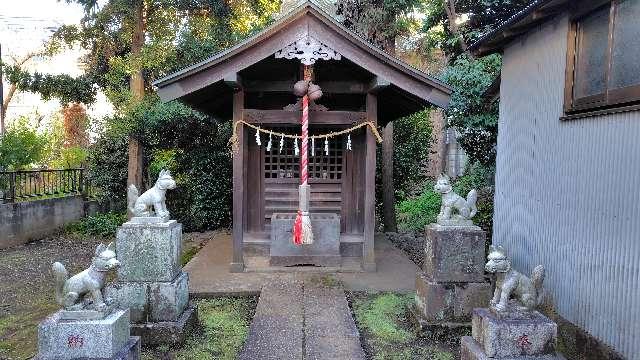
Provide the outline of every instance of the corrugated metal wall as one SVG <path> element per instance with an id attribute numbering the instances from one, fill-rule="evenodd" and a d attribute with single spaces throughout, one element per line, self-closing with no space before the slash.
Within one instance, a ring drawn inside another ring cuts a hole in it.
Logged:
<path id="1" fill-rule="evenodd" d="M 507 247 L 517 269 L 529 273 L 539 262 L 547 268 L 546 286 L 560 315 L 584 329 L 630 359 L 640 359 L 640 111 L 569 121 L 561 121 L 565 75 L 568 16 L 561 16 L 520 38 L 505 49 L 502 75 L 493 242 Z"/>

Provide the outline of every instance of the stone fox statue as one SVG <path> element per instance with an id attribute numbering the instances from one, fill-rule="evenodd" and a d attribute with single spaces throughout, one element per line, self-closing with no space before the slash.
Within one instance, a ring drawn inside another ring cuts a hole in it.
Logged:
<path id="1" fill-rule="evenodd" d="M 152 205 L 155 211 L 155 215 L 159 217 L 169 217 L 169 212 L 166 207 L 165 200 L 167 190 L 176 188 L 176 184 L 169 171 L 167 170 L 162 170 L 154 186 L 150 189 L 144 192 L 142 195 L 138 196 L 138 190 L 133 184 L 128 187 L 128 207 L 132 214 L 137 217 L 149 217 L 154 215 L 151 209 Z"/>
<path id="2" fill-rule="evenodd" d="M 448 220 L 460 221 L 461 220 L 470 220 L 477 212 L 476 202 L 477 200 L 477 194 L 476 190 L 471 190 L 468 194 L 466 200 L 454 192 L 450 183 L 450 178 L 445 173 L 439 176 L 433 190 L 441 194 L 442 194 L 442 203 L 440 212 L 436 219 L 438 223 Z M 457 212 L 457 214 L 453 214 L 454 208 Z"/>
<path id="3" fill-rule="evenodd" d="M 508 259 L 504 250 L 500 247 L 492 247 L 488 256 L 488 261 L 484 267 L 487 272 L 496 274 L 496 286 L 493 298 L 490 303 L 497 311 L 506 311 L 510 297 L 514 298 L 516 302 L 527 310 L 532 310 L 541 304 L 543 299 L 543 283 L 545 275 L 545 268 L 541 265 L 535 267 L 530 278 L 512 269 L 510 260 Z"/>
<path id="4" fill-rule="evenodd" d="M 107 307 L 103 299 L 102 290 L 105 284 L 106 278 L 108 272 L 117 268 L 121 264 L 116 258 L 114 243 L 107 245 L 101 244 L 96 248 L 95 255 L 89 268 L 69 278 L 68 273 L 64 265 L 59 262 L 53 263 L 52 268 L 55 280 L 56 301 L 67 310 L 82 310 L 89 303 L 85 296 L 90 296 L 93 301 L 93 308 L 96 310 L 102 310 Z"/>

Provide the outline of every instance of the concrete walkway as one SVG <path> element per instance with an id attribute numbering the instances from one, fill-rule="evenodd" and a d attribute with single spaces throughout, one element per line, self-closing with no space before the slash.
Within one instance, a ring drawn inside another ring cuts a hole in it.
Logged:
<path id="1" fill-rule="evenodd" d="M 313 275 L 303 274 L 303 279 L 287 280 L 278 279 L 264 285 L 250 329 L 249 334 L 239 358 L 241 360 L 271 359 L 276 360 L 324 359 L 343 360 L 364 360 L 365 356 L 360 343 L 359 334 L 353 319 L 343 290 L 339 287 L 324 286 Z"/>
<path id="2" fill-rule="evenodd" d="M 277 280 L 286 283 L 304 278 L 305 272 L 279 272 L 261 273 L 257 272 L 229 273 L 229 267 L 232 257 L 232 240 L 230 235 L 226 233 L 217 233 L 207 244 L 184 268 L 190 275 L 189 285 L 191 294 L 196 297 L 213 297 L 218 296 L 259 294 L 264 285 Z M 418 269 L 414 263 L 400 250 L 395 247 L 381 235 L 376 237 L 375 248 L 377 271 L 370 273 L 359 272 L 355 273 L 336 273 L 330 274 L 343 285 L 345 291 L 381 291 L 410 292 L 415 291 L 415 276 Z M 317 268 L 317 272 L 323 272 L 321 268 Z"/>

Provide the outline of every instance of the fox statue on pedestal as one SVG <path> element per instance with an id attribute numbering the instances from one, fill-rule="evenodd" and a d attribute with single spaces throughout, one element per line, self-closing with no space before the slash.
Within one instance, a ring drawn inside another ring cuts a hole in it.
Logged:
<path id="1" fill-rule="evenodd" d="M 543 302 L 543 285 L 545 274 L 545 268 L 541 265 L 536 266 L 533 271 L 530 278 L 512 269 L 511 262 L 507 257 L 503 247 L 491 247 L 485 267 L 486 272 L 496 274 L 496 286 L 493 298 L 490 302 L 491 306 L 496 310 L 500 312 L 508 310 L 510 298 L 514 298 L 516 301 L 515 305 L 521 310 L 533 310 Z"/>
<path id="2" fill-rule="evenodd" d="M 120 262 L 116 258 L 115 247 L 112 242 L 107 246 L 101 244 L 96 248 L 95 255 L 89 268 L 69 278 L 68 273 L 64 265 L 59 262 L 53 262 L 52 269 L 55 280 L 55 291 L 57 303 L 65 309 L 70 311 L 77 310 L 83 310 L 90 306 L 92 309 L 100 311 L 106 309 L 107 305 L 103 299 L 102 290 L 105 285 L 107 273 L 115 269 L 120 266 Z"/>
<path id="3" fill-rule="evenodd" d="M 439 176 L 433 190 L 442 195 L 442 203 L 440 212 L 437 217 L 437 224 L 471 222 L 471 219 L 476 215 L 477 211 L 476 203 L 477 201 L 477 193 L 475 189 L 472 189 L 468 194 L 466 199 L 454 192 L 448 175 L 444 174 Z M 453 213 L 455 209 L 457 213 Z"/>
<path id="4" fill-rule="evenodd" d="M 165 199 L 167 190 L 176 188 L 176 183 L 168 170 L 162 170 L 154 186 L 146 191 L 142 195 L 138 195 L 138 190 L 135 185 L 131 184 L 128 189 L 128 210 L 136 217 L 148 217 L 153 216 L 155 210 L 155 216 L 163 218 L 169 218 L 169 212 L 166 207 Z M 152 206 L 154 211 L 151 210 Z"/>

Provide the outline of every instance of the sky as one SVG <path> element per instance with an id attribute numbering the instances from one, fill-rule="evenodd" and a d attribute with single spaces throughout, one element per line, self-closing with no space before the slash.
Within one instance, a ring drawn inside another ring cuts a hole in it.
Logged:
<path id="1" fill-rule="evenodd" d="M 83 16 L 83 8 L 77 4 L 68 4 L 63 0 L 0 0 L 0 43 L 2 47 L 2 56 L 5 61 L 10 60 L 12 56 L 19 58 L 25 54 L 40 48 L 56 29 L 64 24 L 78 24 Z M 75 77 L 83 72 L 79 65 L 78 60 L 82 53 L 80 49 L 74 49 L 65 51 L 53 58 L 42 59 L 34 58 L 27 64 L 28 70 L 56 74 L 65 73 Z M 38 95 L 24 92 L 17 92 L 8 108 L 7 115 L 8 123 L 19 116 L 33 113 L 44 114 L 54 114 L 60 107 L 58 100 L 43 101 Z M 104 116 L 112 111 L 111 107 L 102 93 L 99 93 L 97 102 L 89 108 L 89 113 L 97 117 Z M 10 86 L 4 81 L 5 90 Z M 103 3 L 107 0 L 99 0 Z"/>
<path id="2" fill-rule="evenodd" d="M 82 17 L 83 13 L 82 7 L 76 4 L 66 4 L 64 1 L 60 2 L 57 0 L 21 0 L 17 1 L 5 0 L 0 0 L 0 13 L 4 17 L 14 18 L 19 17 L 28 17 L 45 19 L 49 19 L 64 23 L 78 23 Z"/>

